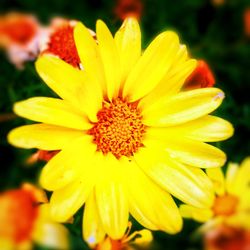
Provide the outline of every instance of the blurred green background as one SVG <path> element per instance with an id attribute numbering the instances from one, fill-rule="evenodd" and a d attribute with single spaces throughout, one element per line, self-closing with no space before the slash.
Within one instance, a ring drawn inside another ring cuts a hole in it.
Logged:
<path id="1" fill-rule="evenodd" d="M 244 32 L 244 21 L 243 17 L 245 9 L 250 6 L 250 0 L 226 0 L 220 5 L 214 4 L 212 0 L 192 0 L 186 1 L 182 0 L 144 0 L 141 21 L 144 48 L 160 32 L 167 29 L 175 30 L 180 36 L 183 43 L 187 44 L 193 57 L 206 60 L 215 74 L 217 87 L 222 88 L 227 94 L 223 104 L 216 113 L 221 117 L 225 118 L 233 123 L 235 128 L 235 134 L 231 139 L 216 144 L 228 154 L 228 161 L 240 162 L 245 157 L 250 155 L 250 52 L 250 39 Z M 98 18 L 103 19 L 114 32 L 121 24 L 121 20 L 114 14 L 115 0 L 83 0 L 79 1 L 61 0 L 0 0 L 0 14 L 15 10 L 35 14 L 43 24 L 47 24 L 52 17 L 61 16 L 72 19 L 80 20 L 91 29 L 95 30 L 95 23 Z M 17 71 L 13 65 L 9 63 L 3 51 L 0 51 L 0 114 L 12 113 L 13 102 L 34 96 L 49 96 L 53 95 L 46 85 L 42 83 L 35 71 L 33 62 L 27 63 L 23 71 Z M 9 188 L 18 187 L 20 183 L 27 180 L 35 183 L 43 162 L 31 167 L 27 167 L 25 160 L 34 151 L 13 148 L 6 142 L 6 135 L 10 129 L 29 122 L 26 120 L 18 118 L 0 122 L 0 181 L 0 190 L 5 190 Z M 172 236 L 158 232 L 154 234 L 156 244 L 153 249 L 167 249 L 172 250 L 177 249 L 190 250 L 201 249 L 201 239 L 194 239 L 190 234 L 197 228 L 198 224 L 190 221 L 186 221 L 182 233 Z M 73 225 L 69 225 L 74 249 L 87 249 L 81 238 L 81 210 L 77 215 Z"/>

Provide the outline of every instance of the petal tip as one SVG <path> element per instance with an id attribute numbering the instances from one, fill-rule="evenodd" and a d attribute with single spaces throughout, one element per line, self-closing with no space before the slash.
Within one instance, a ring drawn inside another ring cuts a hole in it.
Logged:
<path id="1" fill-rule="evenodd" d="M 213 101 L 222 101 L 225 97 L 225 96 L 224 92 L 221 91 L 219 92 L 213 97 Z"/>
<path id="2" fill-rule="evenodd" d="M 13 133 L 14 129 L 10 131 L 7 135 L 7 139 L 8 143 L 14 146 L 14 142 Z"/>

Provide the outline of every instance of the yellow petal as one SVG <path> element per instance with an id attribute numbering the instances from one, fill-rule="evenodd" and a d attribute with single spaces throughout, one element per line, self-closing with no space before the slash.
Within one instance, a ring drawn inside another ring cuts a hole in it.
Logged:
<path id="1" fill-rule="evenodd" d="M 53 56 L 45 55 L 39 58 L 36 63 L 36 69 L 40 76 L 50 88 L 56 92 L 61 98 L 71 103 L 77 109 L 81 111 L 89 117 L 93 121 L 97 121 L 96 114 L 101 109 L 103 97 L 102 94 L 101 86 L 91 81 L 88 77 L 85 72 L 76 69 L 58 58 Z"/>
<path id="2" fill-rule="evenodd" d="M 87 119 L 83 114 L 79 114 L 69 103 L 63 100 L 54 98 L 42 97 L 34 97 L 23 101 L 15 103 L 14 108 L 15 113 L 23 117 L 34 121 L 71 128 L 85 130 L 91 128 L 92 126 Z"/>
<path id="3" fill-rule="evenodd" d="M 181 63 L 179 62 L 175 67 L 173 63 L 173 68 L 170 69 L 168 74 L 164 77 L 161 82 L 161 86 L 163 89 L 166 96 L 168 95 L 172 95 L 178 93 L 181 89 L 183 85 L 188 77 L 194 70 L 197 66 L 197 61 L 194 59 L 187 59 L 187 60 Z"/>
<path id="4" fill-rule="evenodd" d="M 238 196 L 244 196 L 244 194 L 247 195 L 247 191 L 249 194 L 250 190 L 250 157 L 246 157 L 242 163 L 241 163 L 237 173 L 232 183 L 231 182 L 232 188 L 231 186 L 233 193 L 240 195 Z M 249 206 L 250 208 L 250 205 Z"/>
<path id="5" fill-rule="evenodd" d="M 69 249 L 70 244 L 69 241 L 69 233 L 66 227 L 58 223 L 53 222 L 50 217 L 49 204 L 44 204 L 39 206 L 39 212 L 38 217 L 36 221 L 35 226 L 32 231 L 32 239 L 37 243 L 43 246 L 49 247 L 49 248 L 65 250 Z"/>
<path id="6" fill-rule="evenodd" d="M 74 29 L 74 38 L 76 45 L 78 53 L 85 71 L 86 71 L 88 76 L 91 80 L 91 82 L 95 82 L 95 84 L 97 84 L 101 85 L 104 95 L 106 92 L 106 85 L 103 65 L 101 59 L 100 52 L 99 54 L 98 46 L 95 40 L 91 35 L 89 31 L 82 23 L 78 22 Z"/>
<path id="7" fill-rule="evenodd" d="M 236 195 L 240 198 L 239 209 L 243 210 L 250 218 L 249 212 L 250 206 L 250 194 L 249 185 L 242 189 L 243 191 L 243 193 Z M 249 224 L 250 226 L 250 223 Z"/>
<path id="8" fill-rule="evenodd" d="M 234 182 L 238 173 L 239 167 L 239 165 L 235 163 L 229 163 L 227 168 L 225 182 L 226 187 L 226 191 L 229 193 L 233 193 L 234 187 Z"/>
<path id="9" fill-rule="evenodd" d="M 107 86 L 107 95 L 110 102 L 113 98 L 117 97 L 119 90 L 121 82 L 121 75 L 120 60 L 117 47 L 116 46 L 115 42 L 112 35 L 109 30 L 105 24 L 105 23 L 98 19 L 96 27 L 96 31 L 98 42 L 98 46 L 102 61 L 104 69 Z"/>
<path id="10" fill-rule="evenodd" d="M 66 228 L 62 225 L 58 223 L 51 223 L 46 222 L 39 226 L 39 231 L 34 232 L 36 233 L 33 237 L 34 241 L 40 245 L 52 249 L 68 250 L 70 246 L 69 239 L 69 234 Z"/>
<path id="11" fill-rule="evenodd" d="M 179 48 L 179 41 L 178 36 L 173 32 L 170 31 L 159 34 L 153 41 L 145 51 L 129 75 L 124 85 L 123 94 L 124 99 L 126 96 L 130 102 L 135 101 L 141 98 L 147 94 L 154 89 L 163 77 L 170 67 L 177 52 Z"/>
<path id="12" fill-rule="evenodd" d="M 143 118 L 143 124 L 150 126 L 166 126 L 177 125 L 186 122 L 194 120 L 210 113 L 213 111 L 221 104 L 224 97 L 224 93 L 220 89 L 214 88 L 202 88 L 204 89 L 199 89 L 183 92 L 168 98 L 162 99 L 158 102 L 152 105 L 147 108 L 142 110 Z"/>
<path id="13" fill-rule="evenodd" d="M 66 147 L 49 161 L 43 169 L 40 178 L 40 182 L 43 187 L 48 190 L 54 190 L 59 189 L 63 187 L 78 177 L 81 172 L 81 176 L 85 177 L 92 173 L 90 170 L 88 175 L 88 169 L 91 168 L 93 169 L 92 165 L 94 154 L 96 150 L 96 146 L 92 142 L 92 138 L 86 135 L 82 135 L 82 136 L 73 141 Z"/>
<path id="14" fill-rule="evenodd" d="M 128 222 L 128 200 L 127 195 L 124 188 L 123 182 L 119 173 L 119 162 L 113 155 L 109 154 L 103 157 L 102 166 L 105 169 L 106 173 L 99 181 L 96 186 L 96 197 L 98 209 L 103 227 L 106 233 L 113 239 L 121 239 L 125 232 L 127 228 Z"/>
<path id="15" fill-rule="evenodd" d="M 232 226 L 236 228 L 246 229 L 249 233 L 250 227 L 250 219 L 249 210 L 247 211 L 245 212 L 238 212 L 232 216 L 228 217 L 226 223 L 227 221 L 227 224 Z M 249 206 L 248 208 L 249 209 Z"/>
<path id="16" fill-rule="evenodd" d="M 153 146 L 157 148 L 164 149 L 169 155 L 173 159 L 188 165 L 200 168 L 219 167 L 223 166 L 226 160 L 226 156 L 224 152 L 217 148 L 211 145 L 204 143 L 184 138 L 169 134 L 168 139 L 166 136 L 160 140 L 148 140 L 146 139 L 143 141 L 144 145 Z"/>
<path id="17" fill-rule="evenodd" d="M 54 191 L 52 195 L 50 200 L 51 208 L 51 215 L 52 219 L 58 222 L 65 222 L 70 219 L 85 202 L 87 199 L 91 191 L 93 190 L 94 182 L 93 178 L 88 178 L 88 176 L 83 176 L 85 177 L 80 177 L 73 182 L 64 187 L 64 188 Z"/>
<path id="18" fill-rule="evenodd" d="M 175 126 L 158 128 L 159 127 L 149 127 L 147 130 L 147 137 L 158 139 L 168 138 L 169 134 L 179 136 L 181 135 L 187 138 L 194 140 L 208 142 L 212 142 L 224 140 L 232 136 L 234 130 L 231 124 L 225 120 L 217 117 L 208 115 L 186 123 Z"/>
<path id="19" fill-rule="evenodd" d="M 184 202 L 201 208 L 205 207 L 209 207 L 212 203 L 214 198 L 212 190 L 212 184 L 211 182 L 203 171 L 197 168 L 186 166 L 174 161 L 163 151 L 156 148 L 148 147 L 150 148 L 141 148 L 134 156 L 137 163 L 145 172 L 152 179 L 165 190 Z"/>
<path id="20" fill-rule="evenodd" d="M 179 49 L 177 53 L 173 62 L 172 66 L 171 66 L 169 71 L 174 74 L 176 73 L 175 69 L 180 65 L 184 63 L 185 61 L 189 59 L 188 54 L 187 48 L 186 45 L 180 44 Z"/>
<path id="21" fill-rule="evenodd" d="M 206 169 L 206 172 L 209 178 L 212 180 L 216 194 L 221 195 L 223 195 L 225 192 L 225 180 L 224 175 L 221 168 L 209 168 L 211 169 Z"/>
<path id="22" fill-rule="evenodd" d="M 213 212 L 209 209 L 202 209 L 198 208 L 188 205 L 181 205 L 180 207 L 180 211 L 181 215 L 185 218 L 190 218 L 195 220 L 199 222 L 205 222 L 209 220 L 213 215 Z"/>
<path id="23" fill-rule="evenodd" d="M 80 136 L 84 133 L 82 131 L 45 124 L 34 124 L 32 125 L 28 125 L 19 127 L 12 130 L 8 135 L 8 139 L 9 143 L 15 146 L 28 149 L 32 148 L 36 148 L 44 150 L 59 150 L 66 146 L 69 143 Z"/>
<path id="24" fill-rule="evenodd" d="M 16 246 L 14 245 L 16 245 L 15 242 L 12 242 L 14 241 L 5 237 L 0 237 L 0 245 L 3 250 L 11 250 L 15 249 Z M 32 248 L 31 242 L 29 245 L 28 243 L 27 250 L 31 250 Z"/>
<path id="25" fill-rule="evenodd" d="M 92 193 L 87 200 L 84 208 L 83 223 L 83 237 L 86 242 L 92 247 L 104 240 L 105 234 L 105 232 L 101 223 L 101 222 L 96 202 L 96 199 L 94 193 Z"/>
<path id="26" fill-rule="evenodd" d="M 196 60 L 192 59 L 190 59 L 186 61 L 169 70 L 160 82 L 152 92 L 151 92 L 146 96 L 140 100 L 139 104 L 139 108 L 141 109 L 145 109 L 150 108 L 151 105 L 155 103 L 161 102 L 167 98 L 171 95 L 178 93 L 187 78 L 193 71 L 196 68 L 197 64 Z"/>
<path id="27" fill-rule="evenodd" d="M 121 80 L 123 83 L 126 79 L 129 73 L 134 66 L 135 64 L 138 60 L 141 54 L 141 33 L 139 25 L 137 20 L 136 19 L 131 17 L 132 18 L 127 18 L 123 23 L 119 30 L 116 32 L 115 37 L 115 41 L 120 55 L 122 76 Z"/>
<path id="28" fill-rule="evenodd" d="M 152 230 L 162 230 L 168 233 L 176 233 L 180 231 L 182 227 L 182 220 L 177 207 L 171 196 L 166 192 L 152 182 L 150 178 L 146 176 L 133 160 L 127 162 L 125 169 L 124 167 L 125 175 L 129 177 L 126 183 L 128 190 L 129 203 L 130 211 L 133 217 L 140 223 L 144 226 Z"/>

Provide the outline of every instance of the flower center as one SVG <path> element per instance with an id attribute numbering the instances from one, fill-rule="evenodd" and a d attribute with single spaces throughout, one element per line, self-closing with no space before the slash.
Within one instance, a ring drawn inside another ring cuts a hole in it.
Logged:
<path id="1" fill-rule="evenodd" d="M 143 146 L 142 142 L 146 127 L 142 122 L 142 117 L 135 103 L 128 103 L 124 101 L 118 98 L 109 103 L 103 103 L 103 108 L 97 113 L 98 121 L 93 128 L 89 130 L 89 134 L 93 135 L 94 141 L 97 145 L 97 149 L 103 152 L 104 155 L 110 152 L 118 159 L 122 156 L 130 157 L 137 151 L 139 147 Z"/>
<path id="2" fill-rule="evenodd" d="M 68 23 L 69 24 L 64 24 L 56 29 L 52 35 L 51 35 L 47 50 L 44 52 L 49 52 L 60 57 L 61 59 L 75 67 L 79 67 L 80 61 L 80 59 L 78 55 L 74 39 L 73 30 L 75 29 Z"/>
<path id="3" fill-rule="evenodd" d="M 217 215 L 229 216 L 235 213 L 237 208 L 238 202 L 238 198 L 232 195 L 227 195 L 229 194 L 222 196 L 220 196 L 216 197 L 213 208 L 214 214 Z"/>

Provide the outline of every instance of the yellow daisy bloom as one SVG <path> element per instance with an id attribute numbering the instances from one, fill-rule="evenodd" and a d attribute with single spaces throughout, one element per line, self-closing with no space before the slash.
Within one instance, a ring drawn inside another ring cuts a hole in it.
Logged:
<path id="1" fill-rule="evenodd" d="M 180 210 L 183 216 L 188 218 L 192 218 L 200 222 L 207 222 L 203 227 L 204 229 L 208 229 L 222 223 L 230 226 L 243 228 L 250 229 L 250 178 L 249 174 L 250 172 L 250 156 L 243 161 L 241 165 L 230 163 L 228 166 L 227 171 L 225 176 L 220 168 L 211 169 L 207 169 L 206 171 L 208 175 L 214 183 L 214 189 L 216 197 L 213 203 L 210 208 L 204 209 L 199 208 L 188 205 L 181 205 Z"/>
<path id="2" fill-rule="evenodd" d="M 208 115 L 220 105 L 224 97 L 223 91 L 214 87 L 181 92 L 182 85 L 196 66 L 196 60 L 188 58 L 186 46 L 180 44 L 177 34 L 168 30 L 157 36 L 142 54 L 141 47 L 141 32 L 136 19 L 130 18 L 124 21 L 114 38 L 105 24 L 99 20 L 96 27 L 97 42 L 82 23 L 78 23 L 74 30 L 75 42 L 84 70 L 76 69 L 58 58 L 47 55 L 41 56 L 36 63 L 36 70 L 49 87 L 62 98 L 35 97 L 15 104 L 14 109 L 18 115 L 41 123 L 15 128 L 8 136 L 10 143 L 18 147 L 61 151 L 48 162 L 41 173 L 40 182 L 43 187 L 53 192 L 51 199 L 52 215 L 55 220 L 63 222 L 70 218 L 85 202 L 84 223 L 84 231 L 91 231 L 90 235 L 99 241 L 98 228 L 103 227 L 104 231 L 114 240 L 122 237 L 127 228 L 129 213 L 144 226 L 152 230 L 162 230 L 172 234 L 182 229 L 182 219 L 171 194 L 188 204 L 200 207 L 206 207 L 212 204 L 214 196 L 211 190 L 212 185 L 208 177 L 200 168 L 220 167 L 224 164 L 226 157 L 222 151 L 203 142 L 213 142 L 226 139 L 232 135 L 233 131 L 231 124 L 222 119 Z"/>

